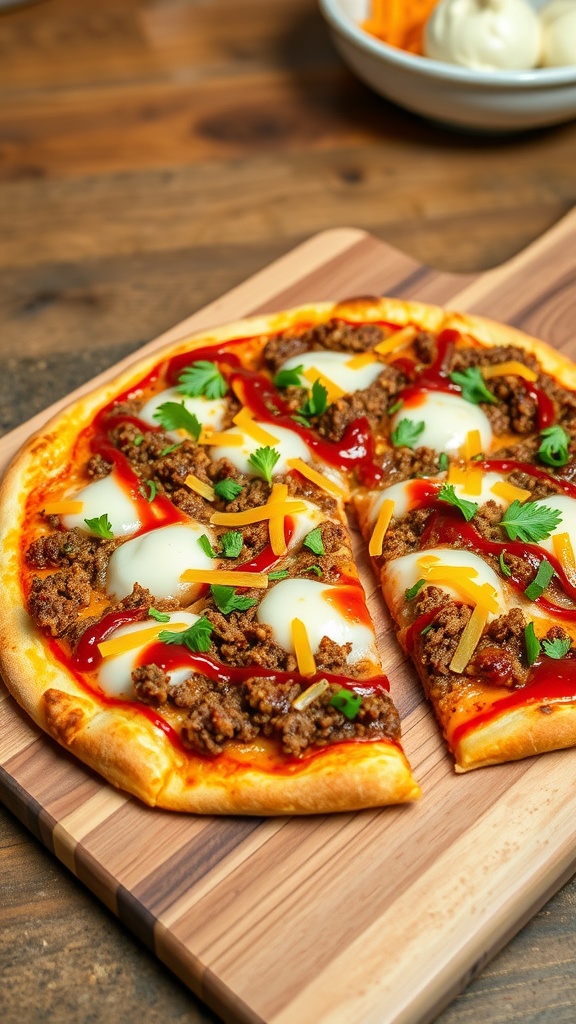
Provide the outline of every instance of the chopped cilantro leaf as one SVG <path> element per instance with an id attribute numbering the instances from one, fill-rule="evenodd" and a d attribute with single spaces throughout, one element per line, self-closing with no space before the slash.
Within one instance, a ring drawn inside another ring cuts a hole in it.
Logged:
<path id="1" fill-rule="evenodd" d="M 461 511 L 466 521 L 470 521 L 478 509 L 478 504 L 467 500 L 458 498 L 456 494 L 454 485 L 444 483 L 438 493 L 438 499 L 446 502 L 452 505 Z"/>
<path id="2" fill-rule="evenodd" d="M 113 533 L 111 524 L 107 514 L 105 513 L 99 517 L 83 520 L 93 533 L 105 539 L 112 539 L 114 535 Z"/>
<path id="3" fill-rule="evenodd" d="M 320 556 L 325 554 L 325 550 L 323 542 L 320 528 L 316 527 L 307 534 L 302 542 L 304 547 L 305 547 L 313 553 Z"/>
<path id="4" fill-rule="evenodd" d="M 362 704 L 362 696 L 351 691 L 345 688 L 341 688 L 338 692 L 333 695 L 330 701 L 330 705 L 341 711 L 344 716 L 352 721 L 357 715 Z"/>
<path id="5" fill-rule="evenodd" d="M 144 441 L 144 434 L 140 433 L 139 433 L 134 437 L 132 442 L 134 446 L 139 447 Z"/>
<path id="6" fill-rule="evenodd" d="M 170 618 L 169 614 L 163 613 L 159 611 L 152 607 L 150 607 L 148 611 L 149 616 L 157 621 L 162 623 L 169 622 Z"/>
<path id="7" fill-rule="evenodd" d="M 398 400 L 390 406 L 387 410 L 387 415 L 392 416 L 402 408 L 403 404 L 403 400 Z"/>
<path id="8" fill-rule="evenodd" d="M 280 458 L 280 453 L 274 448 L 268 446 L 259 448 L 249 456 L 248 462 L 270 485 L 272 481 L 272 472 L 276 464 Z"/>
<path id="9" fill-rule="evenodd" d="M 215 365 L 211 361 L 199 360 L 186 367 L 179 376 L 178 385 L 178 391 L 185 396 L 196 397 L 203 395 L 209 399 L 223 398 L 227 390 L 226 381 Z"/>
<path id="10" fill-rule="evenodd" d="M 446 452 L 442 452 L 439 456 L 438 461 L 438 467 L 440 471 L 447 471 L 449 467 L 449 460 L 448 456 Z"/>
<path id="11" fill-rule="evenodd" d="M 425 584 L 425 579 L 419 579 L 413 586 L 405 590 L 405 601 L 412 601 L 416 596 L 420 590 Z"/>
<path id="12" fill-rule="evenodd" d="M 310 396 L 304 404 L 298 411 L 298 415 L 296 418 L 308 420 L 312 417 L 321 415 L 326 409 L 328 402 L 327 400 L 328 392 L 318 379 L 312 385 Z"/>
<path id="13" fill-rule="evenodd" d="M 210 541 L 207 535 L 203 533 L 197 540 L 197 542 L 201 548 L 208 557 L 213 558 L 217 557 L 217 552 L 212 546 Z"/>
<path id="14" fill-rule="evenodd" d="M 415 422 L 406 418 L 401 420 L 391 434 L 391 438 L 392 444 L 396 447 L 406 447 L 413 448 L 426 427 L 424 421 Z"/>
<path id="15" fill-rule="evenodd" d="M 526 543 L 536 543 L 548 537 L 563 520 L 560 512 L 536 501 L 521 503 L 515 499 L 506 511 L 500 523 L 512 541 L 518 539 Z"/>
<path id="16" fill-rule="evenodd" d="M 311 572 L 318 577 L 323 576 L 323 570 L 319 565 L 313 564 L 302 570 L 303 573 Z"/>
<path id="17" fill-rule="evenodd" d="M 222 546 L 224 557 L 229 558 L 237 558 L 241 552 L 243 544 L 243 535 L 238 531 L 230 531 L 220 537 Z"/>
<path id="18" fill-rule="evenodd" d="M 164 630 L 159 633 L 158 639 L 163 643 L 170 645 L 183 645 L 193 652 L 204 652 L 208 650 L 211 642 L 210 638 L 214 627 L 204 615 L 191 626 L 185 630 L 179 632 Z"/>
<path id="19" fill-rule="evenodd" d="M 550 582 L 554 574 L 554 568 L 548 560 L 544 558 L 539 565 L 536 576 L 524 591 L 525 595 L 531 600 L 536 600 L 544 591 Z"/>
<path id="20" fill-rule="evenodd" d="M 160 453 L 160 457 L 164 457 L 180 447 L 181 442 L 177 442 L 164 448 Z"/>
<path id="21" fill-rule="evenodd" d="M 476 366 L 470 366 L 462 372 L 454 372 L 450 373 L 450 380 L 461 387 L 462 396 L 465 400 L 475 404 L 482 402 L 486 402 L 492 404 L 496 403 L 496 398 L 492 392 L 488 389 L 482 376 L 480 367 Z"/>
<path id="22" fill-rule="evenodd" d="M 183 429 L 198 442 L 201 430 L 201 425 L 196 416 L 187 410 L 184 403 L 170 402 L 165 402 L 157 408 L 153 415 L 154 419 L 158 420 L 163 429 L 169 431 Z"/>
<path id="23" fill-rule="evenodd" d="M 210 590 L 215 603 L 217 607 L 222 614 L 227 615 L 234 611 L 244 611 L 256 604 L 256 599 L 245 596 L 238 595 L 234 587 L 222 585 L 211 585 Z"/>
<path id="24" fill-rule="evenodd" d="M 241 485 L 231 478 L 226 478 L 214 484 L 214 490 L 217 496 L 223 500 L 229 502 L 235 499 L 240 494 L 243 489 L 242 485 Z"/>
<path id="25" fill-rule="evenodd" d="M 303 364 L 302 364 L 290 369 L 280 370 L 273 379 L 274 385 L 279 388 L 285 388 L 289 386 L 301 386 L 302 384 L 301 378 L 304 368 Z"/>
<path id="26" fill-rule="evenodd" d="M 537 659 L 540 652 L 540 643 L 535 634 L 533 622 L 529 622 L 525 629 L 525 641 L 527 660 L 530 667 Z"/>
<path id="27" fill-rule="evenodd" d="M 547 657 L 558 660 L 566 656 L 571 647 L 571 639 L 567 637 L 562 638 L 558 637 L 551 640 L 545 639 L 542 642 L 542 648 Z"/>
<path id="28" fill-rule="evenodd" d="M 285 569 L 286 570 L 279 570 L 268 573 L 268 579 L 271 581 L 275 581 L 284 579 L 289 576 L 289 571 Z"/>
<path id="29" fill-rule="evenodd" d="M 568 448 L 570 439 L 567 433 L 558 424 L 544 429 L 540 434 L 542 441 L 537 453 L 543 463 L 555 467 L 565 466 L 568 461 L 569 457 L 569 452 Z"/>
<path id="30" fill-rule="evenodd" d="M 501 571 L 504 576 L 508 577 L 512 577 L 512 572 L 506 564 L 504 560 L 504 556 L 505 552 L 503 550 L 499 555 L 499 562 Z"/>

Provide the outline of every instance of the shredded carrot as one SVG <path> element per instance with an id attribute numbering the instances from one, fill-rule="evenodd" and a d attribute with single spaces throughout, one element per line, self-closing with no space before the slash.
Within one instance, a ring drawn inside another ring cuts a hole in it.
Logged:
<path id="1" fill-rule="evenodd" d="M 381 39 L 390 45 L 420 54 L 423 52 L 423 33 L 425 24 L 438 0 L 372 0 L 370 16 L 361 26 L 368 32 Z"/>

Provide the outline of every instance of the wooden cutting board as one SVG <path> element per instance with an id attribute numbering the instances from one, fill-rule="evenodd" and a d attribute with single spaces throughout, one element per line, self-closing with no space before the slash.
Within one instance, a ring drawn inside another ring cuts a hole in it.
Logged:
<path id="1" fill-rule="evenodd" d="M 0 689 L 0 797 L 31 831 L 182 979 L 227 1022 L 283 1024 L 423 1024 L 434 1016 L 572 873 L 576 859 L 574 844 L 576 749 L 456 776 L 414 675 L 399 651 L 366 558 L 363 577 L 378 630 L 381 652 L 403 720 L 404 745 L 423 790 L 421 802 L 412 806 L 302 819 L 198 818 L 149 809 L 112 788 L 69 756 L 31 724 L 4 690 Z M 361 231 L 343 228 L 318 235 L 143 349 L 151 351 L 194 330 L 242 316 L 317 300 L 342 299 L 361 294 L 390 294 L 443 304 L 504 320 L 545 339 L 576 359 L 576 209 L 543 238 L 504 266 L 479 276 L 459 276 L 432 271 Z M 43 413 L 0 441 L 0 469 L 31 431 L 47 417 Z"/>

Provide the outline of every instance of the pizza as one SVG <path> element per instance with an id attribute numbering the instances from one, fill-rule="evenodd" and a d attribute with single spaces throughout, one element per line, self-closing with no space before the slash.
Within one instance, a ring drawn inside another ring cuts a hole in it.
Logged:
<path id="1" fill-rule="evenodd" d="M 576 620 L 576 461 L 576 368 L 544 343 L 502 324 L 392 297 L 313 305 L 245 320 L 181 341 L 142 359 L 57 414 L 15 457 L 0 490 L 0 665 L 9 691 L 42 729 L 107 780 L 152 805 L 198 813 L 251 814 L 324 813 L 412 801 L 421 794 L 402 748 L 400 722 L 383 668 L 352 549 L 346 509 L 356 516 L 401 643 L 420 677 L 458 772 L 572 745 L 576 742 L 576 658 L 571 647 Z"/>

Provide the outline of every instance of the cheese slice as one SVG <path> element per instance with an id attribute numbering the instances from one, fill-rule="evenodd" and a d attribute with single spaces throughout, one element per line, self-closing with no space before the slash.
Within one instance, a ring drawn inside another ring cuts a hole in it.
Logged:
<path id="1" fill-rule="evenodd" d="M 204 396 L 190 397 L 182 395 L 177 387 L 171 387 L 157 393 L 145 403 L 138 413 L 138 418 L 153 427 L 160 427 L 159 421 L 154 415 L 162 404 L 169 403 L 184 404 L 185 409 L 191 414 L 196 416 L 202 427 L 211 427 L 215 430 L 220 430 L 227 414 L 228 404 L 225 398 L 210 399 Z M 170 435 L 177 439 L 181 439 L 180 431 L 170 431 Z"/>
<path id="2" fill-rule="evenodd" d="M 272 429 L 276 440 L 275 445 L 263 444 L 244 432 L 244 428 L 234 427 L 227 433 L 238 434 L 242 439 L 240 445 L 228 446 L 215 446 L 210 449 L 210 457 L 215 461 L 224 458 L 241 472 L 249 476 L 255 476 L 259 475 L 254 467 L 249 461 L 250 456 L 262 447 L 272 447 L 281 454 L 272 471 L 273 478 L 285 474 L 288 470 L 288 460 L 292 458 L 300 458 L 304 460 L 310 458 L 307 446 L 297 433 L 287 428 L 254 420 L 253 425 L 261 428 L 269 434 Z"/>
<path id="3" fill-rule="evenodd" d="M 98 519 L 104 514 L 108 516 L 113 535 L 117 537 L 124 537 L 134 533 L 140 529 L 142 524 L 138 511 L 138 503 L 124 487 L 114 471 L 106 476 L 92 482 L 73 496 L 74 500 L 83 503 L 80 512 L 64 514 L 61 518 L 62 525 L 67 529 L 77 528 L 98 537 L 97 532 L 91 530 L 86 523 L 85 519 Z"/>
<path id="4" fill-rule="evenodd" d="M 489 419 L 480 407 L 464 400 L 461 396 L 453 393 L 429 391 L 423 392 L 406 401 L 391 419 L 391 431 L 395 430 L 402 419 L 407 419 L 415 423 L 424 422 L 424 428 L 416 442 L 416 447 L 428 447 L 440 452 L 451 454 L 457 454 L 465 443 L 469 431 L 479 430 L 482 452 L 488 452 L 492 445 L 493 434 Z"/>
<path id="5" fill-rule="evenodd" d="M 136 695 L 131 677 L 131 673 L 138 663 L 146 664 L 145 649 L 156 641 L 159 633 L 163 630 L 178 632 L 193 625 L 201 617 L 189 612 L 177 611 L 170 614 L 168 622 L 150 624 L 152 620 L 124 625 L 115 630 L 105 643 L 115 644 L 117 653 L 114 653 L 114 647 L 108 647 L 113 652 L 106 655 L 98 670 L 98 683 L 107 695 L 119 698 L 133 699 Z M 170 673 L 170 681 L 175 686 L 190 676 L 189 651 L 184 647 L 171 646 L 172 660 L 176 655 L 176 665 L 171 664 Z M 182 666 L 178 667 L 177 652 L 182 654 Z M 129 645 L 122 650 L 122 642 Z"/>
<path id="6" fill-rule="evenodd" d="M 483 606 L 493 608 L 488 613 L 488 621 L 506 612 L 518 602 L 512 592 L 504 589 L 502 582 L 493 569 L 479 556 L 467 550 L 439 547 L 426 552 L 414 552 L 390 561 L 382 571 L 382 586 L 386 597 L 391 606 L 393 615 L 402 625 L 410 620 L 413 614 L 411 604 L 406 602 L 406 590 L 413 587 L 419 579 L 428 578 L 430 583 L 446 592 L 454 599 L 472 605 L 477 605 L 479 596 Z M 469 575 L 464 575 L 458 580 L 454 579 L 454 586 L 449 583 L 450 569 L 443 575 L 443 566 L 464 569 Z M 438 567 L 439 571 L 433 574 L 436 578 L 432 581 L 426 571 L 426 554 L 438 560 L 428 564 Z M 488 584 L 489 589 L 478 594 L 484 584 Z"/>
<path id="7" fill-rule="evenodd" d="M 378 362 L 365 363 L 359 366 L 348 366 L 351 358 L 350 353 L 327 351 L 320 351 L 305 352 L 286 360 L 280 367 L 280 371 L 293 369 L 299 366 L 303 366 L 303 373 L 307 376 L 307 371 L 313 369 L 317 374 L 325 377 L 340 389 L 342 393 L 351 393 L 358 390 L 363 390 L 370 386 L 379 376 L 383 369 L 382 365 Z"/>
<path id="8" fill-rule="evenodd" d="M 292 618 L 297 618 L 306 624 L 307 635 L 313 655 L 317 653 L 322 638 L 326 636 L 338 644 L 351 643 L 352 648 L 347 660 L 351 664 L 365 660 L 374 662 L 378 659 L 373 630 L 364 624 L 353 621 L 330 599 L 337 588 L 314 580 L 297 578 L 280 581 L 270 588 L 260 603 L 257 614 L 258 620 L 272 628 L 274 640 L 289 653 L 295 653 L 291 627 Z"/>
<path id="9" fill-rule="evenodd" d="M 188 523 L 172 525 L 155 529 L 123 543 L 113 552 L 109 560 L 107 578 L 107 591 L 118 599 L 122 599 L 130 594 L 136 582 L 149 590 L 157 598 L 178 598 L 182 604 L 189 603 L 198 592 L 199 587 L 181 580 L 183 568 L 197 568 L 205 571 L 214 569 L 214 560 L 204 552 L 198 541 L 203 534 L 207 535 L 211 545 L 215 547 L 216 539 L 210 528 L 193 520 Z"/>

